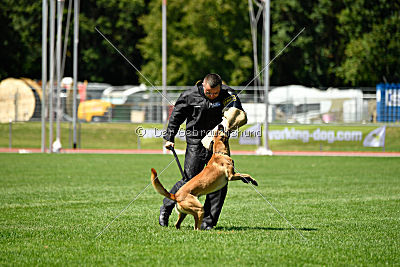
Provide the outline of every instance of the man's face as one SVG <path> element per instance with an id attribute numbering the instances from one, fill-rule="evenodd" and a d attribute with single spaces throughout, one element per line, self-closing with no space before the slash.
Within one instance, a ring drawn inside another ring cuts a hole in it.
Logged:
<path id="1" fill-rule="evenodd" d="M 218 96 L 220 92 L 221 86 L 219 85 L 213 88 L 211 87 L 210 86 L 207 82 L 203 82 L 204 92 L 205 95 L 208 99 L 213 100 L 218 97 Z"/>

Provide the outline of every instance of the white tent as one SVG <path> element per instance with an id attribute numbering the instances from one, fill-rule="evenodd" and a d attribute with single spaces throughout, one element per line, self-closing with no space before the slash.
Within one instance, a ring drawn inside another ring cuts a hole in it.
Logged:
<path id="1" fill-rule="evenodd" d="M 320 120 L 324 122 L 338 121 L 343 122 L 355 122 L 361 119 L 363 103 L 363 94 L 361 90 L 353 89 L 340 90 L 335 88 L 330 88 L 326 90 L 321 90 L 314 88 L 310 88 L 299 85 L 290 85 L 273 88 L 269 93 L 269 122 L 276 120 L 275 115 L 286 106 L 297 107 L 302 106 L 302 108 L 293 108 L 294 111 L 289 114 L 287 109 L 284 115 L 288 122 L 310 123 L 311 121 Z M 243 104 L 249 118 L 249 123 L 261 122 L 265 116 L 265 108 L 261 104 L 254 108 L 253 104 Z M 313 106 L 312 110 L 309 106 Z"/>
<path id="2" fill-rule="evenodd" d="M 269 104 L 283 104 L 288 102 L 288 101 L 292 104 L 296 105 L 316 103 L 320 103 L 321 101 L 325 101 L 335 99 L 358 99 L 362 100 L 363 95 L 361 90 L 353 89 L 341 90 L 333 88 L 328 89 L 323 91 L 315 88 L 310 88 L 299 85 L 289 85 L 287 86 L 277 87 L 272 90 L 269 94 Z"/>

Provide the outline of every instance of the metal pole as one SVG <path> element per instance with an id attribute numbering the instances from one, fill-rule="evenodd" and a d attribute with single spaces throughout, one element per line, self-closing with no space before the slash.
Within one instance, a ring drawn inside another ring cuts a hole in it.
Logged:
<path id="1" fill-rule="evenodd" d="M 162 86 L 163 94 L 166 95 L 167 75 L 167 11 L 167 0 L 163 0 L 162 5 Z M 163 116 L 162 116 L 164 123 L 167 119 L 167 113 L 166 102 L 164 98 L 162 99 L 163 107 Z"/>
<path id="2" fill-rule="evenodd" d="M 47 35 L 48 13 L 48 0 L 42 0 L 42 88 L 41 111 L 41 152 L 45 152 L 46 147 L 45 143 L 46 135 L 46 95 L 47 73 Z"/>
<path id="3" fill-rule="evenodd" d="M 57 67 L 56 65 L 57 73 L 57 104 L 56 108 L 57 120 L 56 139 L 61 145 L 60 134 L 61 136 L 60 129 L 60 125 L 62 116 L 61 101 L 61 52 L 62 30 L 62 22 L 63 14 L 64 0 L 57 0 L 57 43 L 56 47 L 57 51 L 56 60 Z"/>
<path id="4" fill-rule="evenodd" d="M 53 103 L 54 81 L 54 50 L 55 28 L 55 0 L 50 0 L 50 49 L 49 47 L 50 53 L 50 63 L 49 74 L 50 78 L 49 83 L 50 81 L 49 103 L 49 153 L 52 153 L 53 133 Z"/>
<path id="5" fill-rule="evenodd" d="M 251 30 L 253 49 L 253 67 L 254 77 L 257 77 L 259 72 L 258 67 L 258 62 L 257 41 L 257 31 L 258 17 L 256 20 L 254 13 L 253 4 L 253 0 L 248 0 L 249 9 L 249 13 Z M 257 107 L 256 103 L 258 102 L 257 99 L 257 92 L 259 84 L 259 79 L 257 78 L 255 79 L 254 80 L 253 94 L 254 108 L 254 114 L 257 114 Z"/>
<path id="6" fill-rule="evenodd" d="M 307 122 L 307 110 L 306 106 L 307 104 L 307 100 L 305 96 L 304 99 L 303 109 L 304 113 L 304 124 L 308 123 Z"/>
<path id="7" fill-rule="evenodd" d="M 12 119 L 9 119 L 9 149 L 13 148 L 12 147 Z"/>
<path id="8" fill-rule="evenodd" d="M 168 95 L 167 94 L 166 90 L 167 80 L 167 0 L 163 0 L 162 3 L 162 91 L 164 96 Z M 164 97 L 162 99 L 162 117 L 164 124 L 164 129 L 166 129 L 167 125 L 167 104 Z M 164 150 L 166 153 L 165 149 Z"/>
<path id="9" fill-rule="evenodd" d="M 150 95 L 148 105 L 147 104 L 149 115 L 149 119 L 150 117 L 149 121 L 152 122 L 153 122 L 153 103 L 154 99 L 153 94 L 153 90 L 151 86 L 150 91 Z"/>
<path id="10" fill-rule="evenodd" d="M 61 69 L 61 76 L 64 77 L 64 74 L 66 57 L 68 42 L 69 31 L 71 15 L 72 3 L 73 0 L 69 0 L 68 7 L 68 12 L 67 16 L 65 32 L 64 37 L 64 44 L 62 60 Z"/>
<path id="11" fill-rule="evenodd" d="M 14 119 L 15 122 L 18 122 L 18 104 L 19 106 L 18 99 L 19 97 L 18 88 L 14 96 L 14 110 L 15 114 Z"/>
<path id="12" fill-rule="evenodd" d="M 269 78 L 269 51 L 270 33 L 269 29 L 270 25 L 270 1 L 268 0 L 264 0 L 264 24 L 265 40 L 264 45 L 265 45 L 264 49 L 265 49 L 264 55 L 265 57 L 264 62 L 266 66 L 264 70 L 264 76 L 265 98 L 265 105 L 266 109 L 265 114 L 264 131 L 263 136 L 264 140 L 264 148 L 266 151 L 270 151 L 268 141 L 268 100 Z"/>
<path id="13" fill-rule="evenodd" d="M 73 148 L 76 149 L 77 147 L 77 93 L 78 71 L 78 54 L 79 32 L 79 0 L 74 0 L 74 33 L 73 64 Z"/>
<path id="14" fill-rule="evenodd" d="M 162 5 L 162 78 L 163 94 L 166 95 L 167 75 L 167 0 L 163 0 Z M 167 115 L 166 102 L 164 98 L 162 99 L 163 105 L 163 121 L 165 122 L 167 119 Z"/>
<path id="15" fill-rule="evenodd" d="M 258 7 L 257 15 L 254 14 L 253 1 L 254 0 L 248 0 L 249 9 L 249 13 L 251 30 L 253 49 L 253 65 L 254 77 L 258 77 L 257 78 L 254 79 L 254 86 L 258 91 L 258 87 L 260 84 L 260 79 L 258 78 L 259 71 L 258 60 L 258 55 L 257 46 L 258 48 L 257 39 L 257 31 L 258 27 L 257 27 L 260 15 L 261 15 L 262 10 L 263 6 L 258 3 L 257 1 L 255 2 Z M 256 99 L 256 92 L 255 94 L 254 93 Z"/>
<path id="16" fill-rule="evenodd" d="M 71 148 L 72 146 L 72 133 L 71 122 L 68 122 L 68 147 Z"/>
<path id="17" fill-rule="evenodd" d="M 78 133 L 78 146 L 76 147 L 81 148 L 81 124 L 82 123 L 78 122 L 78 128 L 79 126 Z"/>

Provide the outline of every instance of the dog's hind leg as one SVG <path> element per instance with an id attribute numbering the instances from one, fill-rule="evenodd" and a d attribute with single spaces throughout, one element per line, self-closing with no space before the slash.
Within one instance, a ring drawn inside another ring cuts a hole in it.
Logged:
<path id="1" fill-rule="evenodd" d="M 175 224 L 176 229 L 180 229 L 181 224 L 187 215 L 188 214 L 178 211 L 179 213 L 177 222 Z"/>
<path id="2" fill-rule="evenodd" d="M 197 223 L 196 220 L 196 216 L 195 219 L 195 230 L 199 230 L 201 229 L 201 225 L 204 217 L 204 210 L 203 206 L 202 206 L 200 211 L 198 211 L 197 216 Z"/>
<path id="3" fill-rule="evenodd" d="M 195 224 L 194 228 L 195 230 L 199 230 L 204 216 L 204 210 L 203 206 L 196 196 L 189 194 L 188 194 L 184 200 L 184 201 L 179 202 L 179 204 L 180 208 L 184 210 L 185 212 L 194 216 Z"/>
<path id="4" fill-rule="evenodd" d="M 232 175 L 232 176 L 228 178 L 229 181 L 240 180 L 245 183 L 249 183 L 250 182 L 254 185 L 258 186 L 258 184 L 256 180 L 254 179 L 248 174 L 246 174 L 236 173 Z"/>

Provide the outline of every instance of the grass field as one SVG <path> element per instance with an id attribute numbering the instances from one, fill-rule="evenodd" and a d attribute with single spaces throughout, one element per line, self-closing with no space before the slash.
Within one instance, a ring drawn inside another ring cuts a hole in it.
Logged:
<path id="1" fill-rule="evenodd" d="M 158 225 L 158 211 L 162 198 L 149 184 L 150 167 L 154 167 L 159 173 L 174 158 L 169 155 L 98 155 L 0 154 L 0 265 L 91 265 L 184 266 L 188 265 L 205 266 L 320 265 L 400 265 L 400 259 L 400 161 L 394 158 L 308 157 L 272 157 L 238 156 L 234 157 L 236 168 L 242 172 L 249 173 L 260 182 L 258 190 L 306 237 L 306 241 L 283 220 L 251 186 L 238 182 L 230 183 L 227 198 L 217 227 L 210 231 L 193 231 L 193 218 L 188 216 L 180 231 L 172 227 L 162 228 Z M 170 188 L 178 178 L 179 171 L 174 163 L 159 177 L 166 187 Z M 96 235 L 139 194 L 139 198 L 96 240 Z M 174 212 L 170 224 L 178 217 Z"/>

